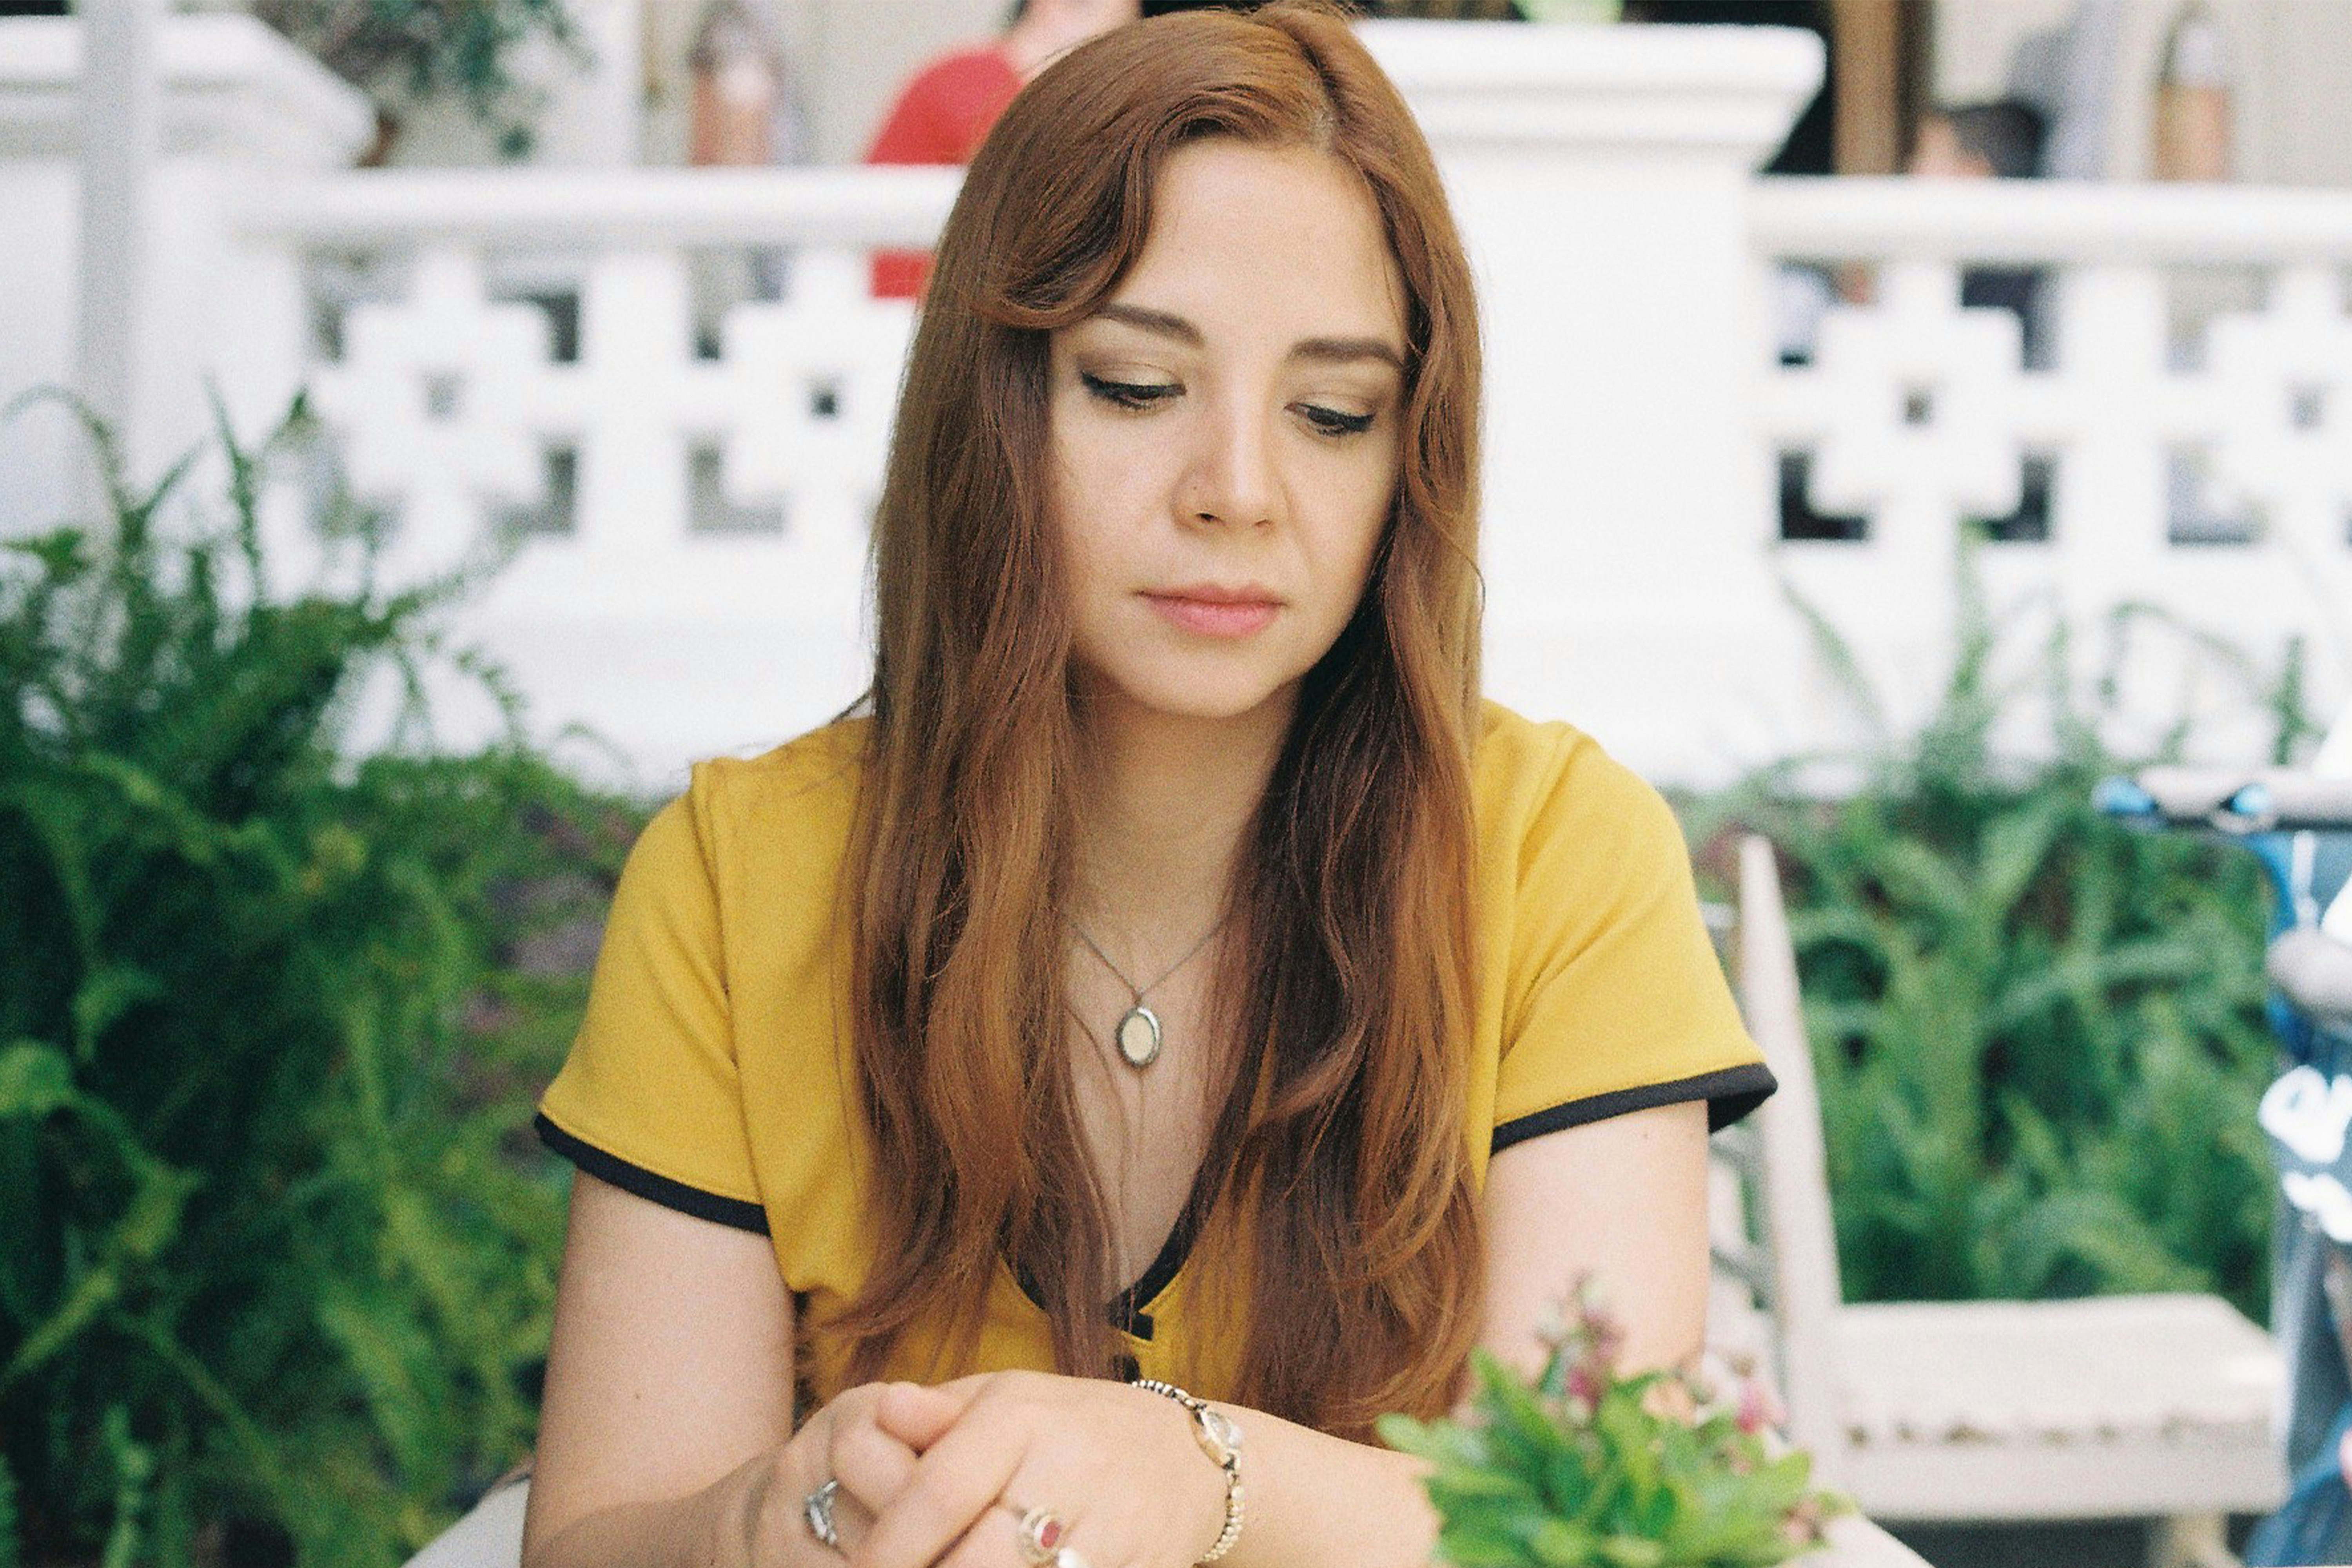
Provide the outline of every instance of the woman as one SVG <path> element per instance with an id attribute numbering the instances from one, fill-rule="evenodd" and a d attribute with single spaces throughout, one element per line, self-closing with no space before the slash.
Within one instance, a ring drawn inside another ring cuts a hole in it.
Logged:
<path id="1" fill-rule="evenodd" d="M 1478 700 L 1474 506 L 1478 355 L 1469 275 L 1427 149 L 1400 100 L 1335 13 L 1288 3 L 1247 16 L 1196 13 L 1122 27 L 1074 52 L 1027 87 L 980 153 L 947 226 L 908 370 L 876 540 L 878 652 L 869 710 L 753 761 L 710 763 L 648 828 L 619 891 L 582 1038 L 543 1105 L 542 1132 L 578 1163 L 525 1557 L 530 1568 L 646 1563 L 1140 1566 L 1420 1563 L 1434 1532 L 1414 1464 L 1367 1440 L 1380 1411 L 1445 1409 L 1474 1343 L 1530 1360 L 1540 1323 L 1578 1274 L 1595 1273 L 1629 1324 L 1629 1363 L 1680 1362 L 1703 1331 L 1705 1133 L 1769 1091 L 1702 933 L 1677 829 L 1657 796 L 1566 726 L 1538 726 Z"/>

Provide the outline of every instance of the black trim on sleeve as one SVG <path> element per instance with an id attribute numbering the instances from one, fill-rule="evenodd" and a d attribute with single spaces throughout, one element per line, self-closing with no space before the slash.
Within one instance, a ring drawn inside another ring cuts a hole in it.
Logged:
<path id="1" fill-rule="evenodd" d="M 1763 1063 L 1752 1063 L 1675 1080 L 1592 1096 L 1517 1117 L 1495 1127 L 1491 1149 L 1494 1153 L 1535 1137 L 1638 1110 L 1697 1100 L 1708 1101 L 1710 1133 L 1744 1118 L 1778 1089 L 1777 1080 Z"/>
<path id="2" fill-rule="evenodd" d="M 704 1191 L 644 1169 L 583 1141 L 553 1123 L 544 1113 L 535 1115 L 532 1127 L 545 1145 L 585 1173 L 633 1194 L 697 1218 L 765 1236 L 771 1231 L 765 1213 L 761 1205 Z"/>

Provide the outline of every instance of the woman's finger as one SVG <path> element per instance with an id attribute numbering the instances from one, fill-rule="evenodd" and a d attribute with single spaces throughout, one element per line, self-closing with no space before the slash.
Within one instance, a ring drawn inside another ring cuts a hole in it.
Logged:
<path id="1" fill-rule="evenodd" d="M 1028 1542 L 1024 1539 L 1024 1514 L 1010 1501 L 1002 1500 L 971 1529 L 939 1563 L 936 1568 L 1021 1568 L 1031 1561 Z M 1054 1551 L 1059 1568 L 1128 1568 L 1127 1562 L 1103 1557 L 1104 1544 L 1092 1541 L 1073 1519 L 1055 1515 L 1055 1529 L 1042 1531 L 1039 1544 Z M 1022 1494 L 1016 1489 L 1011 1495 L 1017 1500 Z"/>
<path id="2" fill-rule="evenodd" d="M 826 1493 L 825 1482 L 839 1480 L 818 1467 L 830 1465 L 830 1429 L 838 1412 L 828 1407 L 803 1429 L 805 1435 L 823 1423 L 828 1430 L 815 1432 L 817 1466 L 811 1466 L 804 1457 L 797 1462 L 787 1448 L 768 1456 L 769 1472 L 755 1492 L 750 1557 L 755 1564 L 808 1560 L 804 1548 L 820 1540 L 811 1510 L 824 1492 L 823 1511 L 831 1525 L 835 1550 L 845 1556 L 872 1529 L 875 1515 L 845 1485 L 836 1484 Z"/>
<path id="3" fill-rule="evenodd" d="M 1020 1537 L 1020 1514 L 1002 1502 L 974 1523 L 939 1563 L 936 1568 L 1012 1568 L 1028 1563 Z M 1077 1550 L 1066 1533 L 1057 1539 L 1057 1545 L 1072 1551 Z"/>
<path id="4" fill-rule="evenodd" d="M 855 1551 L 873 1529 L 876 1514 L 845 1485 L 835 1496 L 832 1516 L 838 1552 L 845 1557 Z"/>
<path id="5" fill-rule="evenodd" d="M 908 1384 L 892 1384 L 877 1399 L 874 1414 L 876 1425 L 884 1432 L 919 1453 L 928 1449 L 943 1437 L 969 1405 L 975 1388 L 959 1392 Z"/>
<path id="6" fill-rule="evenodd" d="M 977 1407 L 921 1456 L 908 1484 L 879 1516 L 855 1559 L 858 1568 L 930 1568 L 968 1532 L 987 1523 L 983 1516 L 992 1511 L 1020 1464 L 1027 1445 L 1027 1436 L 1001 1406 L 994 1413 Z M 1019 1563 L 1017 1551 L 1009 1563 Z"/>
<path id="7" fill-rule="evenodd" d="M 916 1449 L 875 1424 L 869 1414 L 836 1422 L 828 1447 L 829 1473 L 846 1493 L 855 1497 L 871 1513 L 880 1513 L 900 1494 L 912 1476 L 919 1457 Z"/>

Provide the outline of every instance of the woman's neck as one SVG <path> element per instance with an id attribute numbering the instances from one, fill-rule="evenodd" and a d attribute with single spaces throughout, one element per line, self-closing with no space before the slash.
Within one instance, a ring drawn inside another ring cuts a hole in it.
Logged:
<path id="1" fill-rule="evenodd" d="M 1242 844 L 1281 752 L 1294 704 L 1286 699 L 1233 720 L 1196 720 L 1144 712 L 1114 701 L 1089 704 L 1087 719 L 1086 786 L 1078 815 L 1074 916 L 1093 938 L 1123 960 L 1145 969 L 1173 961 L 1223 916 Z"/>

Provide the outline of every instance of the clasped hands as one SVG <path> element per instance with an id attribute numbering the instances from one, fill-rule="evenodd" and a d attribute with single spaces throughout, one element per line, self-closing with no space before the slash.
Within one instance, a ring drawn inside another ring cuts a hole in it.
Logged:
<path id="1" fill-rule="evenodd" d="M 1188 1568 L 1211 1548 L 1223 1527 L 1223 1475 L 1196 1444 L 1185 1410 L 1160 1394 L 1111 1381 L 1024 1371 L 977 1374 L 933 1387 L 908 1383 L 866 1384 L 845 1391 L 819 1410 L 774 1458 L 750 1519 L 752 1563 L 822 1562 L 834 1555 L 814 1537 L 803 1510 L 808 1491 L 828 1479 L 838 1483 L 830 1510 L 841 1553 L 854 1568 L 1027 1568 L 1053 1558 L 1022 1532 L 1023 1514 L 1042 1510 L 1066 1527 L 1050 1543 L 1087 1568 Z"/>

